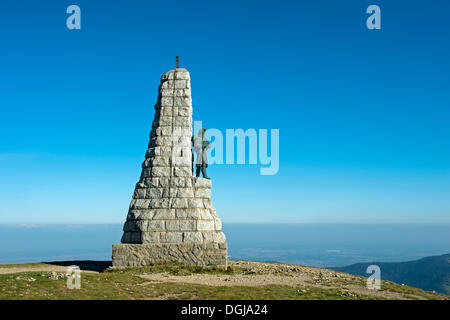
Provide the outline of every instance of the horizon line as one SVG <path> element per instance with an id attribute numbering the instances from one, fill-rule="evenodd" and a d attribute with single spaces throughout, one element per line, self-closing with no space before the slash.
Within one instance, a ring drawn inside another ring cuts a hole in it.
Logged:
<path id="1" fill-rule="evenodd" d="M 450 221 L 448 222 L 274 222 L 266 221 L 262 222 L 248 221 L 230 221 L 228 222 L 221 222 L 224 224 L 248 224 L 271 225 L 293 225 L 291 224 L 300 225 L 450 225 Z M 124 224 L 124 222 L 0 222 L 0 226 L 12 225 L 25 227 L 53 225 L 109 225 Z"/>

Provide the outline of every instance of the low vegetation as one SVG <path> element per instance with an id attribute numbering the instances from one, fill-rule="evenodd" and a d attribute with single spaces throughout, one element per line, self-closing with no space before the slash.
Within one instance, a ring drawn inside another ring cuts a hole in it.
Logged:
<path id="1" fill-rule="evenodd" d="M 364 278 L 317 268 L 270 263 L 234 261 L 228 269 L 189 267 L 181 265 L 157 265 L 139 268 L 118 269 L 106 268 L 98 272 L 97 268 L 83 269 L 80 289 L 68 289 L 66 284 L 67 280 L 63 264 L 32 264 L 0 266 L 0 299 L 161 299 L 300 299 L 320 299 L 346 300 L 369 299 L 446 299 L 450 297 L 389 282 L 383 282 L 381 291 L 366 290 Z"/>

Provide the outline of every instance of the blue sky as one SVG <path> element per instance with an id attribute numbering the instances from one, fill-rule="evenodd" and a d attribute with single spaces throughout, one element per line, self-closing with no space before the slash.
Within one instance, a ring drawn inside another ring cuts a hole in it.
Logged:
<path id="1" fill-rule="evenodd" d="M 213 178 L 213 203 L 224 222 L 411 223 L 450 223 L 450 43 L 450 4 L 445 1 L 178 1 L 8 1 L 2 1 L 0 15 L 0 223 L 103 222 L 123 222 L 146 150 L 160 75 L 173 67 L 175 54 L 180 56 L 180 64 L 191 72 L 194 116 L 208 128 L 280 129 L 280 170 L 276 176 L 261 176 L 256 165 L 214 165 L 207 170 Z M 381 6 L 382 30 L 367 30 L 365 9 L 372 4 Z M 66 7 L 72 4 L 80 5 L 82 30 L 67 30 L 66 25 Z"/>

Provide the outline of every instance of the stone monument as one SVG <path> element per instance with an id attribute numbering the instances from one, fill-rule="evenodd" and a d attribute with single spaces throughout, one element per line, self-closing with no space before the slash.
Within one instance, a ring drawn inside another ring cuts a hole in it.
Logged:
<path id="1" fill-rule="evenodd" d="M 143 165 L 140 179 L 135 188 L 124 227 L 121 244 L 113 244 L 112 257 L 113 266 L 121 267 L 130 266 L 143 266 L 152 264 L 177 262 L 187 265 L 226 267 L 228 262 L 226 236 L 221 232 L 222 224 L 211 202 L 211 180 L 193 176 L 192 130 L 192 105 L 190 75 L 187 69 L 177 67 L 162 75 L 152 128 L 150 134 L 150 140 Z"/>

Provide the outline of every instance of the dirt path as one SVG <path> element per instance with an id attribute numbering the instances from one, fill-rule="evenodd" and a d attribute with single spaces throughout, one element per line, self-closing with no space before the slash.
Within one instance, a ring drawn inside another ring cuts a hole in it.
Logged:
<path id="1" fill-rule="evenodd" d="M 290 265 L 244 261 L 231 261 L 231 265 L 246 269 L 250 274 L 239 274 L 227 275 L 207 274 L 173 275 L 162 273 L 138 275 L 148 281 L 140 285 L 148 285 L 157 282 L 169 282 L 206 285 L 213 286 L 246 286 L 255 287 L 269 285 L 285 285 L 295 287 L 318 287 L 328 289 L 335 288 L 350 291 L 359 294 L 377 296 L 390 299 L 406 299 L 401 293 L 370 290 L 360 285 L 355 285 L 356 277 L 351 275 L 330 270 L 294 265 Z"/>
<path id="2" fill-rule="evenodd" d="M 63 266 L 50 264 L 39 263 L 41 264 L 29 264 L 4 266 L 0 266 L 0 274 L 11 274 L 25 272 L 67 272 L 67 266 Z M 97 273 L 99 272 L 88 270 L 84 270 L 82 267 L 82 272 L 93 273 Z"/>

